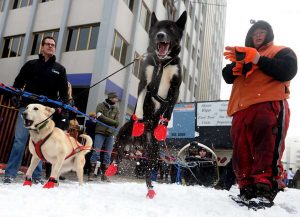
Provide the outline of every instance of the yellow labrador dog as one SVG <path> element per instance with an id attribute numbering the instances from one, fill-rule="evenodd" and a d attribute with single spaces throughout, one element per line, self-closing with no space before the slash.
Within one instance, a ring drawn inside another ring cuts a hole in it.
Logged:
<path id="1" fill-rule="evenodd" d="M 85 156 L 90 150 L 92 146 L 92 139 L 87 135 L 80 135 L 85 141 L 85 146 L 82 145 L 72 137 L 60 129 L 56 127 L 54 121 L 49 118 L 55 111 L 53 108 L 47 107 L 40 104 L 30 104 L 22 114 L 24 125 L 29 130 L 30 136 L 29 149 L 32 155 L 31 162 L 26 174 L 26 179 L 23 185 L 31 185 L 31 179 L 33 171 L 41 160 L 49 162 L 52 164 L 52 169 L 50 177 L 48 181 L 44 186 L 44 188 L 53 188 L 58 182 L 58 177 L 63 173 L 70 171 L 76 171 L 80 186 L 83 182 L 83 169 L 85 162 Z"/>

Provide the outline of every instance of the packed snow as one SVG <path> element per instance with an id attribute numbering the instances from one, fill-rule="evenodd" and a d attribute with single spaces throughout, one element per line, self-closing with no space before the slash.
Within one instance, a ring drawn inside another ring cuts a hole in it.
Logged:
<path id="1" fill-rule="evenodd" d="M 104 183 L 100 181 L 85 183 L 82 187 L 74 180 L 69 180 L 61 181 L 59 187 L 51 189 L 44 189 L 41 184 L 23 187 L 21 181 L 10 184 L 4 184 L 0 181 L 0 217 L 95 217 L 99 216 L 104 217 L 196 217 L 242 217 L 247 216 L 262 217 L 279 217 L 300 216 L 300 190 L 296 189 L 286 189 L 285 192 L 280 192 L 275 199 L 275 205 L 271 208 L 256 211 L 241 207 L 231 200 L 229 195 L 238 193 L 237 187 L 233 186 L 230 191 L 222 190 L 218 190 L 201 186 L 184 186 L 176 184 L 154 183 L 156 195 L 153 199 L 146 199 L 147 190 L 143 180 L 133 179 L 121 179 L 118 174 L 110 183 Z"/>

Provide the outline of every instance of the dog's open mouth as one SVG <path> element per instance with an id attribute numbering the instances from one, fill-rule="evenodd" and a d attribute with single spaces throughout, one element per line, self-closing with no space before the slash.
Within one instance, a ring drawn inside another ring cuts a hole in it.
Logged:
<path id="1" fill-rule="evenodd" d="M 159 58 L 165 58 L 169 52 L 170 44 L 170 42 L 158 42 L 157 45 L 157 54 Z"/>
<path id="2" fill-rule="evenodd" d="M 26 127 L 30 127 L 33 123 L 34 121 L 33 120 L 25 119 L 24 122 L 24 126 Z"/>

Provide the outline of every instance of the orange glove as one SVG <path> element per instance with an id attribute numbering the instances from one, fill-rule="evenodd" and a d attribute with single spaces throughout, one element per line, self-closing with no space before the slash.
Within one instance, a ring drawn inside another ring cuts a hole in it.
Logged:
<path id="1" fill-rule="evenodd" d="M 242 75 L 243 67 L 244 63 L 240 61 L 237 61 L 236 64 L 236 66 L 232 69 L 233 75 L 240 76 Z"/>
<path id="2" fill-rule="evenodd" d="M 256 60 L 256 56 L 259 55 L 256 49 L 255 48 L 247 47 L 241 47 L 235 46 L 237 47 L 230 47 L 229 46 L 225 47 L 226 51 L 224 53 L 225 59 L 228 59 L 233 62 L 240 61 L 244 61 L 245 63 L 249 63 L 251 62 L 256 64 L 258 62 L 254 61 Z"/>
<path id="3" fill-rule="evenodd" d="M 249 70 L 246 74 L 246 78 L 248 78 L 257 68 L 258 70 L 258 66 L 254 64 L 252 64 L 252 66 L 251 70 Z"/>

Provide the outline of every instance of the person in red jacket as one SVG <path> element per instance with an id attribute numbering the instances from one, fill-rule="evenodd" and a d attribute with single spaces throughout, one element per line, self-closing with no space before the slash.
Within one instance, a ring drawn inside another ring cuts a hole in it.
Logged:
<path id="1" fill-rule="evenodd" d="M 290 48 L 282 46 L 276 46 L 273 42 L 274 36 L 272 28 L 270 24 L 264 21 L 257 21 L 252 25 L 247 34 L 245 42 L 245 47 L 225 47 L 224 57 L 232 62 L 232 63 L 225 66 L 222 71 L 223 79 L 229 84 L 233 84 L 228 107 L 228 115 L 233 117 L 232 121 L 231 136 L 233 144 L 233 167 L 240 190 L 239 198 L 245 202 L 254 203 L 256 207 L 269 207 L 273 205 L 273 201 L 277 194 L 283 187 L 281 179 L 283 170 L 281 162 L 282 155 L 285 147 L 285 139 L 289 124 L 290 113 L 288 104 L 290 80 L 296 75 L 297 69 L 297 58 L 294 52 Z"/>

